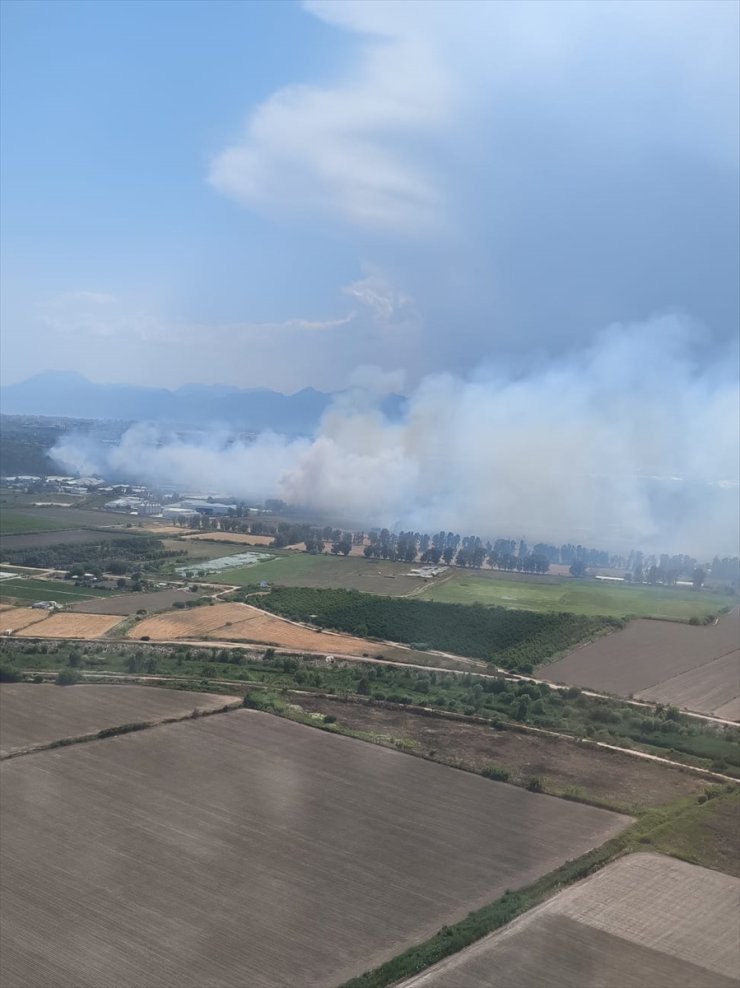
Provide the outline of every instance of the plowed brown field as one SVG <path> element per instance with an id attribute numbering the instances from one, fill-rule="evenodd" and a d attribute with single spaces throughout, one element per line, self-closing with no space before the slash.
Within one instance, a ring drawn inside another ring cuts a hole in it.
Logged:
<path id="1" fill-rule="evenodd" d="M 734 988 L 740 978 L 740 939 L 737 928 L 737 914 L 740 903 L 740 880 L 687 863 L 653 854 L 632 854 L 613 863 L 590 878 L 566 890 L 508 925 L 430 970 L 403 983 L 399 988 L 490 988 L 494 986 L 520 986 L 528 988 L 647 988 Z"/>
<path id="2" fill-rule="evenodd" d="M 697 712 L 716 715 L 740 695 L 740 627 L 736 611 L 723 617 L 713 626 L 701 627 L 665 621 L 635 620 L 626 628 L 579 649 L 557 662 L 539 667 L 537 674 L 549 680 L 612 693 L 668 703 Z"/>
<path id="3" fill-rule="evenodd" d="M 202 988 L 324 988 L 344 982 L 502 894 L 506 888 L 518 888 L 621 831 L 630 818 L 502 784 L 393 751 L 244 709 L 5 761 L 0 765 L 2 836 L 0 843 L 0 900 L 3 906 L 2 957 L 3 988 L 39 985 L 91 988 L 132 986 Z"/>
<path id="4" fill-rule="evenodd" d="M 20 637 L 83 638 L 99 638 L 122 621 L 121 615 L 82 614 L 70 612 L 58 612 L 52 614 L 41 622 L 29 625 L 16 633 Z"/>
<path id="5" fill-rule="evenodd" d="M 240 704 L 240 699 L 228 695 L 196 693 L 143 686 L 87 684 L 62 688 L 51 684 L 17 684 L 0 684 L 0 754 L 4 757 L 70 737 L 76 738 L 134 722 L 156 723 L 166 718 L 191 715 L 194 709 L 202 713 L 221 709 L 228 704 Z"/>

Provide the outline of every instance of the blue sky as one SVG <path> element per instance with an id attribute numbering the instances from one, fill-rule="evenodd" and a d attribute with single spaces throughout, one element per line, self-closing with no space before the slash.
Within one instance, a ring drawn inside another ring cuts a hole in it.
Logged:
<path id="1" fill-rule="evenodd" d="M 5 2 L 2 7 L 2 380 L 7 384 L 48 368 L 79 370 L 94 380 L 174 386 L 193 381 L 279 388 L 343 387 L 361 364 L 402 371 L 409 389 L 425 374 L 447 370 L 468 378 L 493 365 L 520 368 L 584 346 L 614 323 L 653 325 L 654 317 L 678 311 L 691 319 L 707 353 L 736 335 L 738 319 L 738 5 L 734 3 L 412 3 L 393 0 L 285 2 Z"/>

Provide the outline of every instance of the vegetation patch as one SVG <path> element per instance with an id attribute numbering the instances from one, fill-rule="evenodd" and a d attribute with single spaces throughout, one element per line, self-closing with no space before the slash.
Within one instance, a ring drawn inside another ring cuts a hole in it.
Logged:
<path id="1" fill-rule="evenodd" d="M 349 590 L 328 590 L 276 587 L 259 601 L 259 605 L 280 615 L 360 636 L 405 643 L 426 642 L 434 649 L 486 660 L 503 667 L 528 673 L 539 663 L 548 660 L 581 642 L 621 627 L 622 623 L 612 618 L 591 618 L 569 613 L 552 614 L 510 610 L 500 607 L 469 607 L 459 604 L 440 604 L 413 598 L 385 598 Z"/>

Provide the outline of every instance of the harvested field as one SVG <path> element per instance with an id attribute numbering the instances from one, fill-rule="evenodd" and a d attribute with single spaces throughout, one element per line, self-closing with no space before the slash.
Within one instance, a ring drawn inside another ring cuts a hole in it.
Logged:
<path id="1" fill-rule="evenodd" d="M 525 784 L 533 777 L 539 777 L 548 792 L 559 795 L 569 794 L 631 808 L 641 808 L 664 805 L 680 797 L 703 793 L 706 781 L 688 773 L 605 749 L 599 749 L 573 741 L 508 730 L 492 730 L 489 726 L 362 703 L 301 694 L 291 700 L 306 711 L 333 715 L 339 724 L 386 743 L 403 742 L 417 754 L 476 771 L 495 765 L 510 772 L 512 781 Z"/>
<path id="2" fill-rule="evenodd" d="M 228 703 L 241 703 L 237 698 L 215 694 L 195 693 L 142 686 L 114 685 L 80 685 L 61 688 L 51 684 L 1 684 L 0 689 L 0 757 L 63 739 L 96 733 L 101 730 L 137 722 L 156 722 L 170 717 L 189 716 L 194 709 L 203 712 L 221 709 Z"/>
<path id="3" fill-rule="evenodd" d="M 121 615 L 97 614 L 78 614 L 71 612 L 57 612 L 51 614 L 41 622 L 32 624 L 16 632 L 18 637 L 64 638 L 77 639 L 94 638 L 101 637 L 121 621 Z"/>
<path id="4" fill-rule="evenodd" d="M 368 652 L 374 643 L 355 637 L 312 630 L 266 613 L 249 605 L 238 603 L 225 603 L 205 606 L 186 611 L 169 613 L 143 620 L 128 632 L 128 637 L 137 638 L 146 635 L 154 641 L 205 637 L 219 641 L 254 642 L 292 649 L 358 655 Z"/>
<path id="5" fill-rule="evenodd" d="M 184 588 L 178 589 L 156 591 L 149 593 L 136 593 L 117 595 L 95 600 L 84 601 L 69 606 L 70 611 L 86 613 L 98 613 L 128 615 L 135 614 L 138 610 L 143 609 L 150 613 L 172 607 L 173 603 L 191 601 L 196 598 Z"/>
<path id="6" fill-rule="evenodd" d="M 44 610 L 22 607 L 15 607 L 11 606 L 3 609 L 0 615 L 0 630 L 4 632 L 9 631 L 16 632 L 30 625 L 46 619 L 49 615 L 49 612 Z"/>
<path id="7" fill-rule="evenodd" d="M 185 536 L 185 541 L 227 543 L 232 543 L 238 545 L 271 546 L 274 540 L 274 536 L 244 534 L 244 533 L 212 532 Z"/>
<path id="8" fill-rule="evenodd" d="M 254 642 L 292 649 L 356 655 L 367 654 L 372 646 L 367 640 L 346 635 L 316 631 L 286 621 L 253 608 L 254 615 L 229 627 L 216 628 L 210 633 L 210 637 L 226 640 Z"/>
<path id="9" fill-rule="evenodd" d="M 536 674 L 553 681 L 589 688 L 624 696 L 630 695 L 668 703 L 706 714 L 715 714 L 740 696 L 740 628 L 736 611 L 722 617 L 716 624 L 706 627 L 655 621 L 637 620 L 624 629 L 577 650 L 557 662 L 540 667 Z"/>
<path id="10" fill-rule="evenodd" d="M 235 624 L 244 620 L 254 609 L 242 603 L 222 603 L 211 605 L 205 605 L 190 609 L 174 611 L 144 619 L 128 632 L 128 637 L 139 638 L 143 635 L 147 635 L 153 640 L 166 640 L 180 638 L 198 638 L 208 634 L 212 629 L 224 626 L 228 622 Z"/>
<path id="11" fill-rule="evenodd" d="M 401 988 L 486 988 L 518 986 L 529 988 L 735 988 L 740 974 L 740 939 L 737 932 L 737 916 L 740 903 L 740 880 L 673 859 L 652 854 L 633 854 L 618 860 L 596 874 L 563 892 L 453 957 L 402 984 Z"/>
<path id="12" fill-rule="evenodd" d="M 33 984 L 73 985 L 77 988 L 122 985 L 252 988 L 335 985 L 383 961 L 475 908 L 603 842 L 627 824 L 627 817 L 539 795 L 255 712 L 239 711 L 5 761 L 0 768 L 3 810 L 0 878 L 3 907 L 2 953 L 5 988 Z"/>

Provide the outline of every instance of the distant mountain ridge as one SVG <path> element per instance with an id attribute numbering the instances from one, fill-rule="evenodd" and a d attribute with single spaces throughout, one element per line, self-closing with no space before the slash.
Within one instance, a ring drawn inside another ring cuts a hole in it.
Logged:
<path id="1" fill-rule="evenodd" d="M 240 389 L 232 386 L 188 384 L 174 390 L 122 384 L 111 385 L 95 384 L 78 373 L 46 371 L 16 384 L 0 387 L 0 412 L 9 415 L 59 416 L 82 419 L 152 421 L 191 426 L 221 424 L 257 431 L 271 429 L 277 432 L 306 434 L 313 432 L 337 393 L 325 393 L 309 387 L 289 395 L 267 389 Z M 390 418 L 397 418 L 405 398 L 392 394 L 382 402 L 382 409 Z"/>

